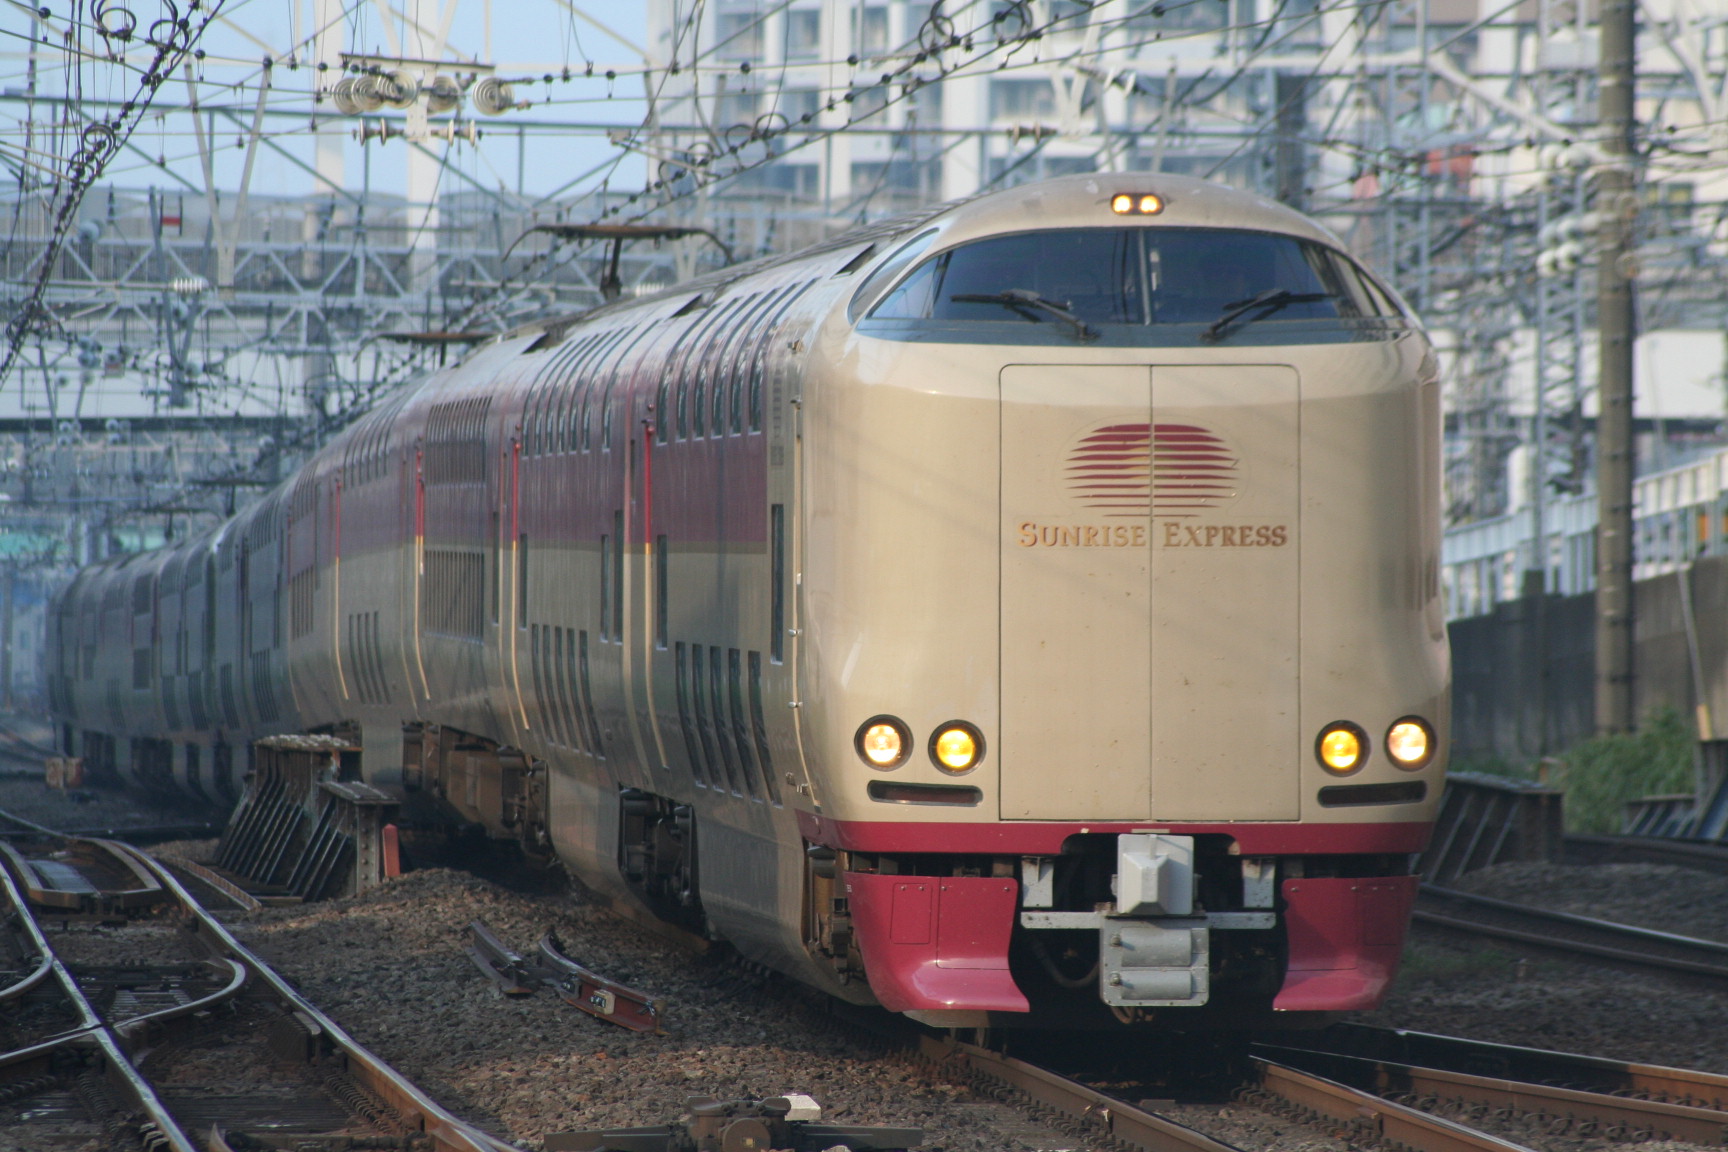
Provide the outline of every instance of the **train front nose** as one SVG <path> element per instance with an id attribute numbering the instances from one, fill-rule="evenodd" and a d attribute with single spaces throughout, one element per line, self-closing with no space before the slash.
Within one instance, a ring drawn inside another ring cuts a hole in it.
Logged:
<path id="1" fill-rule="evenodd" d="M 1008 366 L 1001 373 L 1001 818 L 1011 820 L 1296 820 L 1302 753 L 1298 711 L 1298 377 L 1292 367 L 1265 364 L 1204 366 Z"/>

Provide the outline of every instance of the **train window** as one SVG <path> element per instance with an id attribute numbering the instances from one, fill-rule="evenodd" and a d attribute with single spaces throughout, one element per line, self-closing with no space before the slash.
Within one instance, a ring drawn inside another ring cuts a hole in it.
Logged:
<path id="1" fill-rule="evenodd" d="M 925 252 L 936 237 L 937 229 L 930 229 L 916 236 L 894 252 L 865 279 L 853 296 L 848 306 L 848 319 L 855 322 L 900 273 L 914 260 Z"/>
<path id="2" fill-rule="evenodd" d="M 749 691 L 749 702 L 751 718 L 751 729 L 758 759 L 769 800 L 777 806 L 781 804 L 779 785 L 774 774 L 763 705 L 762 670 L 762 661 L 760 652 L 752 651 L 748 654 L 750 680 Z"/>
<path id="3" fill-rule="evenodd" d="M 687 646 L 685 642 L 676 642 L 675 647 L 675 682 L 679 719 L 693 779 L 698 786 L 707 787 L 707 781 L 698 745 L 698 740 L 690 707 L 689 676 L 687 661 Z"/>
<path id="4" fill-rule="evenodd" d="M 706 670 L 705 645 L 693 645 L 691 652 L 690 681 L 694 719 L 701 751 L 701 774 L 711 781 L 713 787 L 722 788 L 726 785 L 717 770 L 719 762 L 714 749 L 714 734 L 710 725 L 707 698 L 705 690 Z"/>
<path id="5" fill-rule="evenodd" d="M 724 436 L 724 406 L 726 391 L 726 383 L 724 369 L 723 346 L 717 341 L 709 349 L 705 358 L 709 364 L 709 377 L 711 384 L 711 407 L 709 425 L 711 435 L 717 437 Z"/>
<path id="6" fill-rule="evenodd" d="M 668 620 L 668 537 L 664 534 L 659 534 L 656 538 L 655 551 L 655 602 L 656 646 L 661 649 L 667 648 Z"/>
<path id="7" fill-rule="evenodd" d="M 582 743 L 576 736 L 576 725 L 571 723 L 573 711 L 570 703 L 573 693 L 569 672 L 573 663 L 570 658 L 576 646 L 572 632 L 562 627 L 554 627 L 553 674 L 555 726 L 561 737 L 561 742 L 567 747 L 581 748 Z"/>
<path id="8" fill-rule="evenodd" d="M 1316 243 L 1277 233 L 1212 228 L 1144 227 L 1033 231 L 983 239 L 934 255 L 916 268 L 869 310 L 865 331 L 887 337 L 939 331 L 956 340 L 976 341 L 983 331 L 992 342 L 1102 341 L 1105 345 L 1320 342 L 1373 338 L 1403 313 L 1343 255 Z"/>
<path id="9" fill-rule="evenodd" d="M 732 326 L 725 351 L 725 377 L 727 385 L 728 428 L 732 435 L 740 434 L 744 427 L 744 386 L 753 345 L 753 339 L 762 323 L 772 298 L 772 293 L 759 293 L 750 298 L 737 324 Z"/>
<path id="10" fill-rule="evenodd" d="M 1281 291 L 1291 294 L 1274 319 L 1286 320 L 1316 317 L 1337 317 L 1343 310 L 1354 314 L 1355 304 L 1345 288 L 1337 262 L 1318 246 L 1267 233 L 1190 229 L 1148 231 L 1146 256 L 1153 323 L 1191 323 L 1212 325 L 1241 304 L 1264 294 Z"/>
<path id="11" fill-rule="evenodd" d="M 691 390 L 691 434 L 696 437 L 705 436 L 705 392 L 707 381 L 707 365 L 705 361 L 698 360 L 695 371 L 693 384 Z"/>
<path id="12" fill-rule="evenodd" d="M 785 612 L 785 555 L 786 549 L 784 504 L 773 504 L 770 509 L 771 559 L 770 651 L 772 661 L 777 664 L 784 661 Z"/>
<path id="13" fill-rule="evenodd" d="M 525 533 L 520 533 L 518 539 L 517 553 L 518 582 L 516 611 L 518 627 L 526 627 L 528 611 L 529 573 L 529 536 Z"/>
<path id="14" fill-rule="evenodd" d="M 1016 304 L 1008 292 L 1029 292 L 1045 300 L 1059 302 L 1063 309 L 1087 323 L 1123 324 L 1140 322 L 1144 315 L 1138 245 L 1133 231 L 1122 229 L 1072 229 L 1014 234 L 981 240 L 941 254 L 920 267 L 874 309 L 871 316 L 887 319 L 1018 320 L 1025 306 Z"/>
<path id="15" fill-rule="evenodd" d="M 612 550 L 612 585 L 614 592 L 612 599 L 612 609 L 611 634 L 614 641 L 621 641 L 623 630 L 623 598 L 622 594 L 624 573 L 623 564 L 624 551 L 626 544 L 624 533 L 623 511 L 614 512 L 614 546 Z"/>
<path id="16" fill-rule="evenodd" d="M 598 759 L 605 759 L 604 745 L 601 732 L 594 710 L 590 675 L 588 634 L 585 629 L 578 632 L 578 680 L 584 717 L 586 721 L 591 755 Z"/>
<path id="17" fill-rule="evenodd" d="M 1359 292 L 1364 301 L 1363 310 L 1365 314 L 1384 317 L 1401 317 L 1405 315 L 1404 309 L 1369 275 L 1353 262 L 1346 261 L 1345 265 L 1348 272 L 1354 279 Z"/>
<path id="18" fill-rule="evenodd" d="M 724 704 L 726 687 L 724 650 L 718 646 L 710 646 L 708 676 L 709 710 L 715 741 L 730 789 L 736 795 L 744 796 L 747 782 L 741 779 L 741 770 L 736 760 Z"/>
<path id="19" fill-rule="evenodd" d="M 739 761 L 740 773 L 747 791 L 752 798 L 760 801 L 762 792 L 757 779 L 753 745 L 745 713 L 742 653 L 737 649 L 727 649 L 727 666 L 728 699 L 732 740 Z"/>
<path id="20" fill-rule="evenodd" d="M 600 564 L 599 596 L 600 634 L 603 640 L 606 636 L 611 612 L 611 536 L 602 533 L 600 540 L 599 560 Z"/>
<path id="21" fill-rule="evenodd" d="M 681 330 L 667 353 L 657 396 L 656 410 L 659 442 L 666 442 L 671 430 L 667 391 L 669 387 L 676 389 L 676 404 L 679 414 L 678 438 L 683 439 L 688 435 L 683 417 L 689 380 L 688 370 L 690 338 L 701 324 L 693 323 Z M 704 319 L 713 319 L 710 314 Z"/>
<path id="22" fill-rule="evenodd" d="M 551 732 L 550 710 L 547 706 L 547 697 L 544 690 L 543 661 L 541 647 L 541 629 L 539 624 L 532 624 L 529 630 L 530 636 L 531 674 L 532 692 L 542 724 L 547 730 L 549 737 Z"/>

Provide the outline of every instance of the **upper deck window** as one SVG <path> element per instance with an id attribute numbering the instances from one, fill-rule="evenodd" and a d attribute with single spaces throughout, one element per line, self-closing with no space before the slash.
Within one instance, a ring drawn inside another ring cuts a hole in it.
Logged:
<path id="1" fill-rule="evenodd" d="M 1323 343 L 1372 338 L 1403 328 L 1403 318 L 1386 295 L 1342 255 L 1322 245 L 1281 234 L 1241 230 L 1163 227 L 1044 230 L 993 237 L 956 247 L 923 261 L 868 311 L 860 330 L 890 338 L 1002 343 L 1097 342 L 1107 345 L 1178 345 Z"/>

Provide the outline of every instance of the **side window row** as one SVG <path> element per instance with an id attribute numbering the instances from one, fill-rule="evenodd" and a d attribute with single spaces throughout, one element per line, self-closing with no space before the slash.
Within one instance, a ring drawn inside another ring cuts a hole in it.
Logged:
<path id="1" fill-rule="evenodd" d="M 621 327 L 588 334 L 560 350 L 546 364 L 533 384 L 524 421 L 524 453 L 533 457 L 610 448 L 610 422 L 603 417 L 612 391 L 620 378 L 624 354 L 633 344 L 638 327 Z"/>
<path id="2" fill-rule="evenodd" d="M 772 338 L 794 301 L 816 281 L 812 280 L 742 296 L 705 310 L 702 317 L 684 329 L 667 353 L 656 397 L 656 437 L 658 442 L 761 432 L 763 425 L 763 382 L 769 368 Z"/>

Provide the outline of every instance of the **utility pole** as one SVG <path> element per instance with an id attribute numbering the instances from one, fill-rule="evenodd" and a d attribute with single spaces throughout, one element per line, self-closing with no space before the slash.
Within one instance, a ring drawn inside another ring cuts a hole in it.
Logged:
<path id="1" fill-rule="evenodd" d="M 1633 404 L 1634 279 L 1636 271 L 1631 229 L 1637 208 L 1634 162 L 1635 0 L 1602 0 L 1600 12 L 1599 107 L 1600 144 L 1605 156 L 1598 178 L 1596 202 L 1599 233 L 1598 307 L 1599 358 L 1597 444 L 1598 499 L 1596 621 L 1596 730 L 1601 734 L 1630 732 L 1635 726 L 1633 685 L 1634 619 L 1632 574 L 1634 557 L 1632 488 L 1634 475 Z"/>

